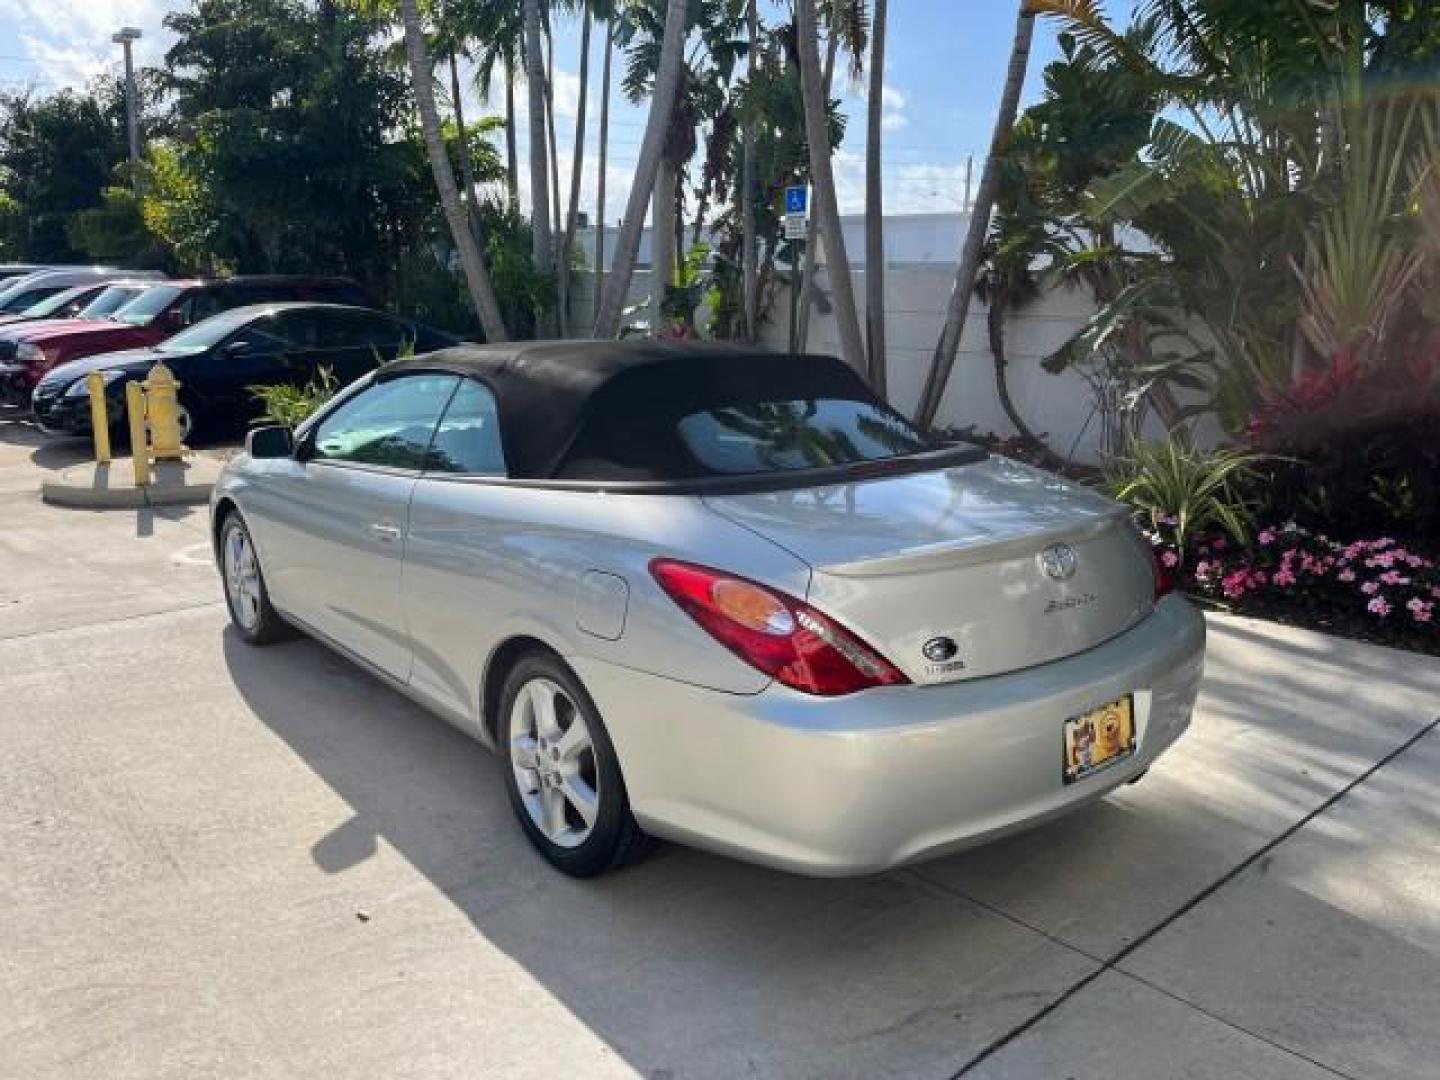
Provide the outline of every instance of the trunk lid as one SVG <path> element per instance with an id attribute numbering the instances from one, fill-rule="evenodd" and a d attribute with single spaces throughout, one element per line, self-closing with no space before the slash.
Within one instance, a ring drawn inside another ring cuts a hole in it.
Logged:
<path id="1" fill-rule="evenodd" d="M 705 498 L 709 508 L 788 550 L 814 568 L 807 601 L 853 630 L 919 684 L 950 682 L 1022 669 L 1086 650 L 1128 629 L 1152 611 L 1154 587 L 1149 557 L 1123 508 L 1079 486 L 1013 461 L 992 458 L 970 465 L 831 486 Z"/>

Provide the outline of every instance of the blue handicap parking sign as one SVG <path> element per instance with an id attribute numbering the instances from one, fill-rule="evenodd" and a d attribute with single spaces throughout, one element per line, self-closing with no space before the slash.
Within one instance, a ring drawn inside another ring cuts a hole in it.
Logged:
<path id="1" fill-rule="evenodd" d="M 787 214 L 806 214 L 808 205 L 808 186 L 792 186 L 785 189 L 785 209 Z"/>

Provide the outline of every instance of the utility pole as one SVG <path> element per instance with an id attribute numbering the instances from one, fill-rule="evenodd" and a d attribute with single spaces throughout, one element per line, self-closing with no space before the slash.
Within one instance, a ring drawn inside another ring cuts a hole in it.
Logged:
<path id="1" fill-rule="evenodd" d="M 133 27 L 125 27 L 112 36 L 112 42 L 120 44 L 124 50 L 126 94 L 126 104 L 130 170 L 133 189 L 138 196 L 141 187 L 139 163 L 140 153 L 137 94 L 133 63 L 132 48 L 134 42 L 142 37 L 141 31 Z"/>
<path id="2" fill-rule="evenodd" d="M 971 191 L 973 159 L 973 154 L 967 155 L 965 170 L 964 193 L 963 209 L 968 212 L 971 206 Z"/>

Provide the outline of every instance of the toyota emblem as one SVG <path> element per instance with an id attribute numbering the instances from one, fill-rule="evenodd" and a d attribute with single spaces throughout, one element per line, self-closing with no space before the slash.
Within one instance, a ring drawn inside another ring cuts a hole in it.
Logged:
<path id="1" fill-rule="evenodd" d="M 1074 576 L 1077 568 L 1077 557 L 1073 548 L 1064 542 L 1045 548 L 1040 554 L 1039 559 L 1044 573 L 1050 578 L 1058 581 L 1067 580 Z"/>

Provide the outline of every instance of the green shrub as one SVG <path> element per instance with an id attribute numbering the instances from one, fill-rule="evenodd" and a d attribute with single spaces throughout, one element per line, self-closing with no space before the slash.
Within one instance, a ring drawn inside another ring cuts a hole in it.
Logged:
<path id="1" fill-rule="evenodd" d="M 280 425 L 292 430 L 333 397 L 339 387 L 332 370 L 321 366 L 316 377 L 301 388 L 287 384 L 249 387 L 250 393 L 262 403 L 263 410 L 259 419 L 263 423 Z"/>
<path id="2" fill-rule="evenodd" d="M 1167 539 L 1182 555 L 1196 538 L 1221 530 L 1242 545 L 1248 541 L 1255 509 L 1244 493 L 1264 455 L 1246 449 L 1223 449 L 1206 453 L 1173 439 L 1159 442 L 1133 441 L 1125 454 L 1114 456 L 1104 470 L 1104 486 L 1115 499 L 1130 506 L 1155 531 L 1165 531 Z"/>

